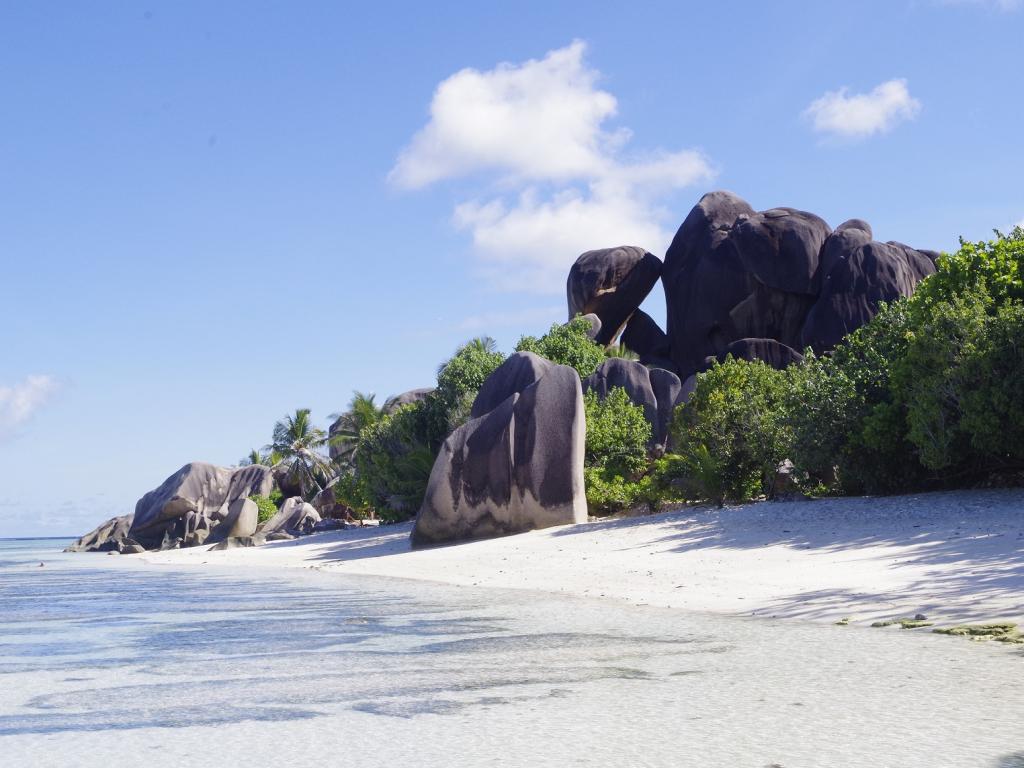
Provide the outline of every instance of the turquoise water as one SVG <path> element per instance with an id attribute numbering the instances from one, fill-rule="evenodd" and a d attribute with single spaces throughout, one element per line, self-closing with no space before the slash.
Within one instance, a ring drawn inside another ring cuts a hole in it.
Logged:
<path id="1" fill-rule="evenodd" d="M 148 565 L 132 557 L 59 553 L 64 541 L 0 542 L 0 766 L 390 766 L 517 765 L 686 766 L 955 766 L 1024 767 L 1024 655 L 1014 649 L 919 633 L 718 617 L 521 592 L 487 591 L 403 581 L 286 571 L 203 570 Z"/>

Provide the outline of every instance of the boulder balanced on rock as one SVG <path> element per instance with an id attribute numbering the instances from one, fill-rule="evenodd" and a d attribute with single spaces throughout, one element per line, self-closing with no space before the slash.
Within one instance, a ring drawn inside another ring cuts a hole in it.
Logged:
<path id="1" fill-rule="evenodd" d="M 585 416 L 579 375 L 570 367 L 555 364 L 527 351 L 512 355 L 486 380 L 473 406 L 471 420 L 454 431 L 445 442 L 435 462 L 412 534 L 413 546 L 420 546 L 493 537 L 561 524 L 584 522 L 587 517 L 583 475 Z"/>
<path id="2" fill-rule="evenodd" d="M 621 247 L 589 251 L 579 256 L 570 271 L 567 282 L 568 315 L 570 320 L 578 314 L 595 314 L 600 320 L 600 328 L 595 337 L 596 342 L 606 346 L 616 339 L 631 316 L 644 300 L 658 280 L 662 267 L 659 259 L 642 248 L 634 246 Z"/>

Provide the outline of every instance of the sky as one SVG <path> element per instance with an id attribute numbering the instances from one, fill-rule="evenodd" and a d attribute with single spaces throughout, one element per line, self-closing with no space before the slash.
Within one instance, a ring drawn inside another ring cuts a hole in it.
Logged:
<path id="1" fill-rule="evenodd" d="M 565 277 L 576 256 L 588 249 L 635 243 L 662 257 L 672 234 L 704 192 L 729 188 L 759 209 L 783 205 L 814 211 L 835 226 L 853 216 L 869 220 L 877 238 L 946 251 L 1024 220 L 1024 98 L 1024 1 L 938 0 L 585 3 L 52 2 L 11 0 L 0 12 L 0 536 L 80 535 L 108 517 L 130 512 L 140 496 L 190 460 L 230 465 L 269 440 L 274 421 L 302 406 L 324 427 L 357 390 L 386 396 L 433 383 L 437 366 L 468 338 L 490 334 L 504 350 L 566 318 Z M 663 323 L 664 299 L 657 287 L 644 307 Z"/>

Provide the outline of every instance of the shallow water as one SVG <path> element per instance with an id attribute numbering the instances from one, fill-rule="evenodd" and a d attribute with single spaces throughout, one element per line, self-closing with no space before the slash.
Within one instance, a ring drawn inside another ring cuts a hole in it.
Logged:
<path id="1" fill-rule="evenodd" d="M 896 629 L 868 629 L 720 617 L 513 591 L 506 592 L 307 572 L 173 569 L 119 557 L 57 554 L 61 542 L 0 542 L 0 766 L 398 766 L 769 766 L 911 766 L 1024 768 L 1024 654 L 1013 648 Z"/>

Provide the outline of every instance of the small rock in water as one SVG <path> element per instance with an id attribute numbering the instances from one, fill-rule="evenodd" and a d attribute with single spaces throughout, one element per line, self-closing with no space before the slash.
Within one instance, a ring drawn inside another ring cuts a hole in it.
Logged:
<path id="1" fill-rule="evenodd" d="M 917 621 L 923 621 L 927 620 L 927 616 L 921 613 L 919 613 L 914 616 L 914 620 Z"/>
<path id="2" fill-rule="evenodd" d="M 45 564 L 42 562 L 40 562 L 38 566 L 39 567 L 45 567 Z"/>

